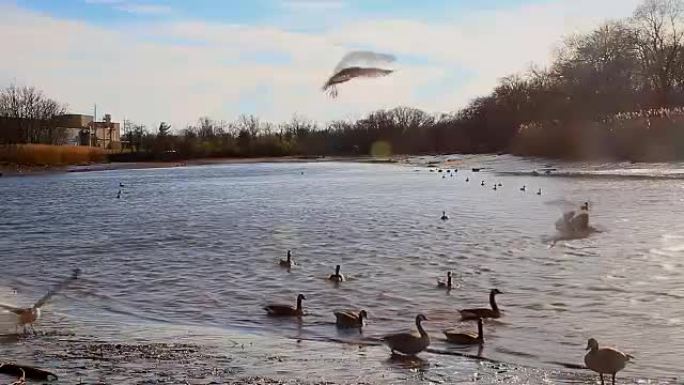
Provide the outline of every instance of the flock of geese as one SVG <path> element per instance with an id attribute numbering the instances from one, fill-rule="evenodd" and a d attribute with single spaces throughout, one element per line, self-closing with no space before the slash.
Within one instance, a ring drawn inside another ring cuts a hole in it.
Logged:
<path id="1" fill-rule="evenodd" d="M 492 288 L 489 295 L 490 308 L 470 308 L 459 310 L 461 321 L 475 321 L 477 325 L 477 333 L 456 332 L 449 329 L 443 331 L 447 342 L 462 345 L 480 345 L 484 343 L 483 320 L 499 318 L 503 315 L 496 302 L 496 296 L 503 293 L 498 289 Z M 604 374 L 612 376 L 612 383 L 615 384 L 615 375 L 624 368 L 632 356 L 611 348 L 600 348 L 596 339 L 590 338 L 587 345 L 588 352 L 585 356 L 584 360 L 587 367 L 600 374 L 601 383 L 604 384 Z M 392 355 L 413 356 L 427 349 L 431 342 L 429 335 L 422 326 L 422 322 L 429 319 L 423 314 L 418 314 L 415 318 L 416 333 L 396 333 L 386 335 L 380 339 L 389 347 Z M 267 304 L 264 309 L 270 317 L 295 317 L 300 318 L 305 315 L 302 303 L 307 297 L 303 294 L 298 294 L 296 301 L 296 306 L 285 304 Z M 368 318 L 366 310 L 355 311 L 351 310 L 341 310 L 332 312 L 336 318 L 336 327 L 341 328 L 355 328 L 362 329 L 364 325 L 364 320 Z M 452 290 L 452 273 L 448 271 L 445 280 L 438 279 L 437 288 Z M 339 283 L 347 281 L 340 271 L 341 265 L 336 265 L 335 272 L 328 277 L 329 281 Z M 290 269 L 296 265 L 289 249 L 286 258 L 279 261 L 280 266 Z"/>
<path id="2" fill-rule="evenodd" d="M 444 169 L 446 170 L 430 168 L 430 172 L 435 172 L 441 173 L 446 172 L 442 175 L 442 179 L 446 179 L 446 175 L 450 175 L 450 177 L 454 177 L 458 171 L 458 169 L 450 170 L 452 169 Z M 500 183 L 494 183 L 492 189 L 492 190 L 496 191 L 504 185 Z M 520 191 L 525 192 L 527 191 L 527 187 L 528 186 L 524 185 L 520 187 Z M 542 190 L 543 189 L 539 188 L 536 193 L 537 195 L 542 196 Z M 485 180 L 481 180 L 480 185 L 484 187 L 486 186 Z M 468 183 L 470 182 L 470 178 L 466 176 L 465 182 Z M 473 169 L 473 171 L 477 170 L 478 173 L 480 169 Z"/>
<path id="3" fill-rule="evenodd" d="M 498 289 L 492 288 L 489 295 L 490 308 L 473 308 L 459 310 L 461 321 L 475 321 L 477 325 L 477 333 L 471 333 L 459 332 L 447 329 L 443 331 L 446 341 L 450 343 L 464 345 L 480 345 L 484 343 L 484 330 L 483 320 L 500 318 L 502 314 L 496 302 L 496 296 L 503 293 Z M 602 385 L 604 384 L 604 375 L 611 375 L 613 385 L 617 373 L 625 368 L 628 361 L 634 357 L 612 348 L 602 348 L 596 339 L 590 338 L 587 343 L 587 353 L 584 358 L 585 365 L 593 371 L 599 373 Z M 423 314 L 418 314 L 415 318 L 416 333 L 397 333 L 386 335 L 380 339 L 389 347 L 392 355 L 399 355 L 413 356 L 427 349 L 431 341 L 429 335 L 422 326 L 422 322 L 429 319 Z M 269 316 L 280 317 L 304 317 L 302 302 L 307 299 L 304 294 L 298 294 L 295 306 L 284 304 L 270 304 L 264 307 Z M 366 310 L 355 311 L 351 310 L 333 311 L 336 318 L 336 324 L 338 328 L 363 328 L 364 320 L 368 318 Z M 437 288 L 452 290 L 452 273 L 448 271 L 445 280 L 438 279 Z M 295 262 L 289 249 L 286 258 L 279 261 L 279 265 L 288 269 L 294 267 Z M 338 283 L 345 281 L 345 277 L 340 272 L 341 266 L 337 265 L 334 273 L 327 278 L 331 281 Z M 441 220 L 449 220 L 447 214 L 443 210 Z M 493 190 L 503 187 L 501 183 L 494 183 Z M 452 172 L 448 168 L 445 172 L 453 177 L 457 171 Z M 519 190 L 525 192 L 528 188 L 524 184 Z M 537 195 L 542 195 L 542 188 L 538 188 Z M 482 180 L 480 185 L 485 186 L 486 182 Z M 470 178 L 466 177 L 465 181 L 470 183 Z"/>

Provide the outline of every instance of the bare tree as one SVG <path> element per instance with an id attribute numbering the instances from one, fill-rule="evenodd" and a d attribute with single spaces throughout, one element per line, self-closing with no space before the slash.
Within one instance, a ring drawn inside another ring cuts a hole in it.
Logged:
<path id="1" fill-rule="evenodd" d="M 63 130 L 58 130 L 55 118 L 64 114 L 67 107 L 52 99 L 45 97 L 42 92 L 33 87 L 18 87 L 15 85 L 11 85 L 0 91 L 0 116 L 16 120 L 21 132 L 21 141 L 27 143 L 50 143 L 55 144 L 64 139 L 64 134 Z"/>
<path id="2" fill-rule="evenodd" d="M 638 53 L 644 74 L 650 82 L 658 97 L 659 105 L 668 105 L 669 94 L 678 78 L 682 74 L 677 74 L 678 62 L 682 60 L 682 44 L 684 37 L 684 3 L 680 0 L 646 0 L 634 11 L 633 22 L 636 28 Z"/>

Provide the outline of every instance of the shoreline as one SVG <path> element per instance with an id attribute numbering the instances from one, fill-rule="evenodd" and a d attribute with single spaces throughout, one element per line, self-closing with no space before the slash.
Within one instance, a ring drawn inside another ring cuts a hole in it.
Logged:
<path id="1" fill-rule="evenodd" d="M 146 169 L 202 166 L 213 165 L 271 163 L 306 163 L 329 162 L 350 162 L 361 163 L 394 164 L 406 163 L 409 157 L 408 155 L 386 157 L 358 156 L 331 156 L 309 157 L 261 157 L 239 158 L 205 158 L 177 161 L 156 161 L 96 163 L 84 165 L 42 166 L 30 166 L 14 164 L 0 164 L 0 176 L 7 177 L 47 175 L 63 173 Z"/>

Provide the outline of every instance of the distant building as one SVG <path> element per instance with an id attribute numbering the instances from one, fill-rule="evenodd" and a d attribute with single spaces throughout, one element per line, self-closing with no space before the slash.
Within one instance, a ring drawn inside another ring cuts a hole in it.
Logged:
<path id="1" fill-rule="evenodd" d="M 112 122 L 110 114 L 105 114 L 103 121 L 94 121 L 93 116 L 78 114 L 66 114 L 58 117 L 58 127 L 65 130 L 66 134 L 66 139 L 65 144 L 72 145 L 81 145 L 99 147 L 106 149 L 121 149 L 120 123 Z"/>

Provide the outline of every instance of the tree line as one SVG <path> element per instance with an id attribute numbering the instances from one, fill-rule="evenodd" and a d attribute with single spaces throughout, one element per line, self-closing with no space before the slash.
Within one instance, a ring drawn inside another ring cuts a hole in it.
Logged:
<path id="1" fill-rule="evenodd" d="M 629 18 L 607 22 L 589 32 L 566 37 L 548 68 L 535 68 L 503 78 L 490 94 L 473 100 L 464 108 L 454 113 L 435 116 L 410 107 L 402 107 L 374 112 L 357 121 L 334 121 L 325 125 L 299 118 L 277 125 L 261 121 L 253 116 L 243 116 L 235 122 L 227 123 L 204 118 L 173 136 L 161 132 L 144 134 L 138 129 L 136 147 L 151 154 L 173 150 L 185 157 L 202 156 L 321 155 L 327 154 L 348 155 L 371 154 L 380 142 L 383 151 L 400 154 L 510 152 L 517 154 L 570 158 L 608 157 L 638 160 L 684 158 L 683 114 L 678 107 L 684 105 L 684 3 L 680 0 L 644 0 Z"/>
<path id="2" fill-rule="evenodd" d="M 503 78 L 490 94 L 476 98 L 457 112 L 435 115 L 408 106 L 376 111 L 356 121 L 334 121 L 322 124 L 300 117 L 278 124 L 265 122 L 254 116 L 242 116 L 233 122 L 218 121 L 205 117 L 186 127 L 174 130 L 165 122 L 153 130 L 131 122 L 125 122 L 123 139 L 136 158 L 159 159 L 166 158 L 307 155 L 346 155 L 510 152 L 522 155 L 570 158 L 608 157 L 639 160 L 684 158 L 684 114 L 679 106 L 684 106 L 684 0 L 646 0 L 635 9 L 632 17 L 606 22 L 589 32 L 566 37 L 555 54 L 553 62 L 547 68 L 535 68 Z"/>
<path id="3" fill-rule="evenodd" d="M 42 92 L 34 87 L 11 85 L 0 90 L 0 144 L 32 143 L 53 144 L 61 144 L 65 138 L 65 130 L 59 128 L 58 118 L 66 113 L 66 105 L 62 104 L 57 101 L 45 96 Z"/>

